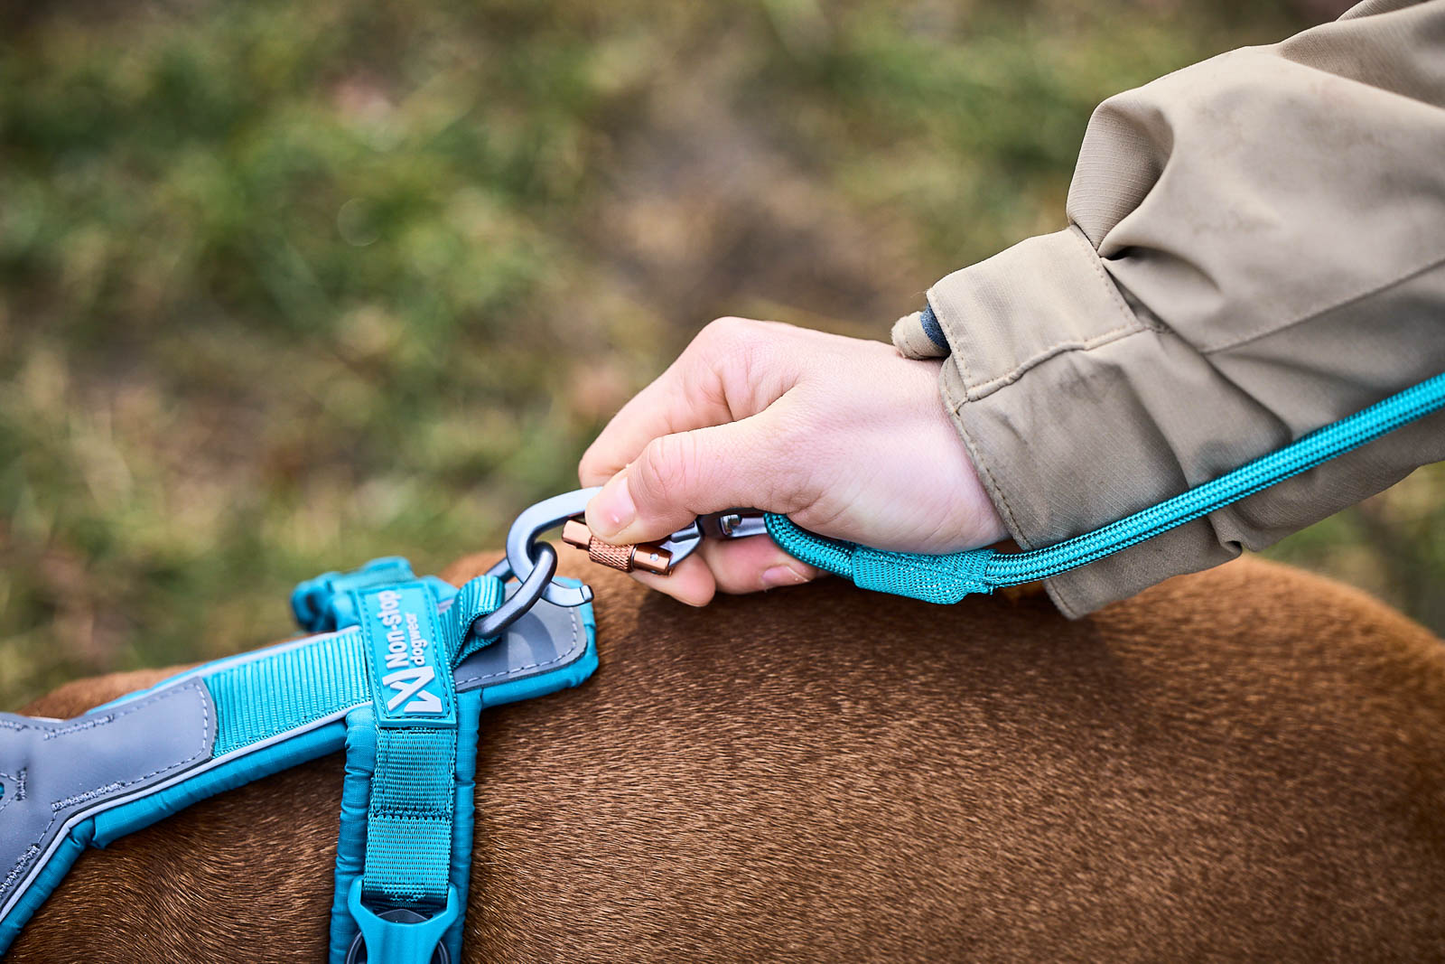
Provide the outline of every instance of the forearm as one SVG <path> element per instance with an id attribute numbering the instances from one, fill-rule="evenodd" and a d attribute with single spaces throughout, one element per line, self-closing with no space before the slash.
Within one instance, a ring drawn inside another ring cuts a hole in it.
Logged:
<path id="1" fill-rule="evenodd" d="M 1365 10 L 1272 47 L 1237 50 L 1101 104 L 1087 132 L 1069 198 L 1070 229 L 1028 241 L 938 282 L 928 297 L 951 352 L 941 379 L 947 407 L 1004 522 L 1021 545 L 1034 548 L 1086 531 L 1195 485 L 1445 368 L 1445 43 L 1445 1 L 1386 12 Z M 1445 420 L 1437 415 L 1337 461 L 1136 548 L 1049 582 L 1063 611 L 1078 615 L 1179 572 L 1201 569 L 1262 546 L 1389 485 L 1422 463 L 1445 458 Z M 895 340 L 908 353 L 929 354 L 930 342 L 915 321 L 901 325 Z"/>

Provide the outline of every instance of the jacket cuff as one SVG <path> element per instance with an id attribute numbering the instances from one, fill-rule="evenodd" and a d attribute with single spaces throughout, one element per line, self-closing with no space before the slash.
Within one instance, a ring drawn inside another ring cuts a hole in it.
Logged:
<path id="1" fill-rule="evenodd" d="M 1030 239 L 939 281 L 927 295 L 952 350 L 941 374 L 942 395 L 985 487 L 1012 537 L 1026 549 L 1044 547 L 1106 524 L 1205 480 L 1186 478 L 1171 440 L 1201 441 L 1201 421 L 1216 425 L 1231 412 L 1200 419 L 1190 400 L 1232 395 L 1207 363 L 1170 333 L 1156 328 L 1129 307 L 1082 232 L 1075 227 Z M 1045 581 L 1046 589 L 1064 614 L 1075 618 L 1177 573 L 1212 566 L 1238 555 L 1238 546 L 1226 547 L 1210 521 L 1186 525 L 1111 557 Z M 1215 443 L 1218 472 L 1245 460 L 1229 443 Z"/>

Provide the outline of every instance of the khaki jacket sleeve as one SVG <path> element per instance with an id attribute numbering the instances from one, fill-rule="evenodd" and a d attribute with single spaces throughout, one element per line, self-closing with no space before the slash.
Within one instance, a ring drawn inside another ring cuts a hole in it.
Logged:
<path id="1" fill-rule="evenodd" d="M 1229 52 L 1108 100 L 1094 111 L 1068 196 L 1069 228 L 1022 243 L 940 280 L 929 292 L 933 338 L 913 316 L 899 323 L 894 341 L 907 355 L 926 356 L 941 333 L 949 350 L 941 378 L 943 398 L 1005 523 L 1022 547 L 1039 547 L 1088 531 L 1196 485 L 1445 369 L 1445 0 L 1412 4 L 1369 0 L 1339 19 L 1275 45 Z M 1445 458 L 1445 417 L 1438 413 L 1344 457 L 1123 553 L 1050 580 L 1047 588 L 1064 613 L 1078 616 L 1175 574 L 1203 569 L 1259 548 L 1392 484 L 1420 465 Z"/>

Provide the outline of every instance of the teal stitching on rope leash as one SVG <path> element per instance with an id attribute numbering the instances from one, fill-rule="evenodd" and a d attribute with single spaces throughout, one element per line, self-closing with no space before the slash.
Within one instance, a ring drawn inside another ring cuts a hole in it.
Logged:
<path id="1" fill-rule="evenodd" d="M 819 536 L 801 528 L 783 515 L 766 514 L 767 532 L 782 549 L 807 564 L 851 579 L 860 587 L 940 603 L 954 603 L 968 595 L 1040 580 L 1091 563 L 1205 515 L 1367 443 L 1445 406 L 1445 374 L 1441 374 L 1322 428 L 1222 476 L 1106 526 L 1046 548 L 1014 554 L 981 549 L 938 555 L 890 552 Z"/>

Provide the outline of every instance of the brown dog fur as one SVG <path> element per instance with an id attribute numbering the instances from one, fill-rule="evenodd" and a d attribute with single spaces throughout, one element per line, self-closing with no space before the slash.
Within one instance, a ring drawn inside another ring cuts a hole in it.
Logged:
<path id="1" fill-rule="evenodd" d="M 604 569 L 564 566 L 595 584 L 602 669 L 585 687 L 484 715 L 467 954 L 474 961 L 1377 961 L 1445 958 L 1445 651 L 1436 637 L 1360 593 L 1284 567 L 1248 560 L 1166 583 L 1090 619 L 1068 623 L 1043 598 L 981 599 L 946 609 L 857 591 L 838 580 L 688 610 Z M 13 961 L 323 960 L 342 762 L 338 754 L 201 803 L 104 851 L 87 852 L 13 947 Z M 74 682 L 28 707 L 30 712 L 65 717 L 170 673 L 160 670 Z M 459 582 L 492 560 L 461 561 L 446 574 Z"/>

